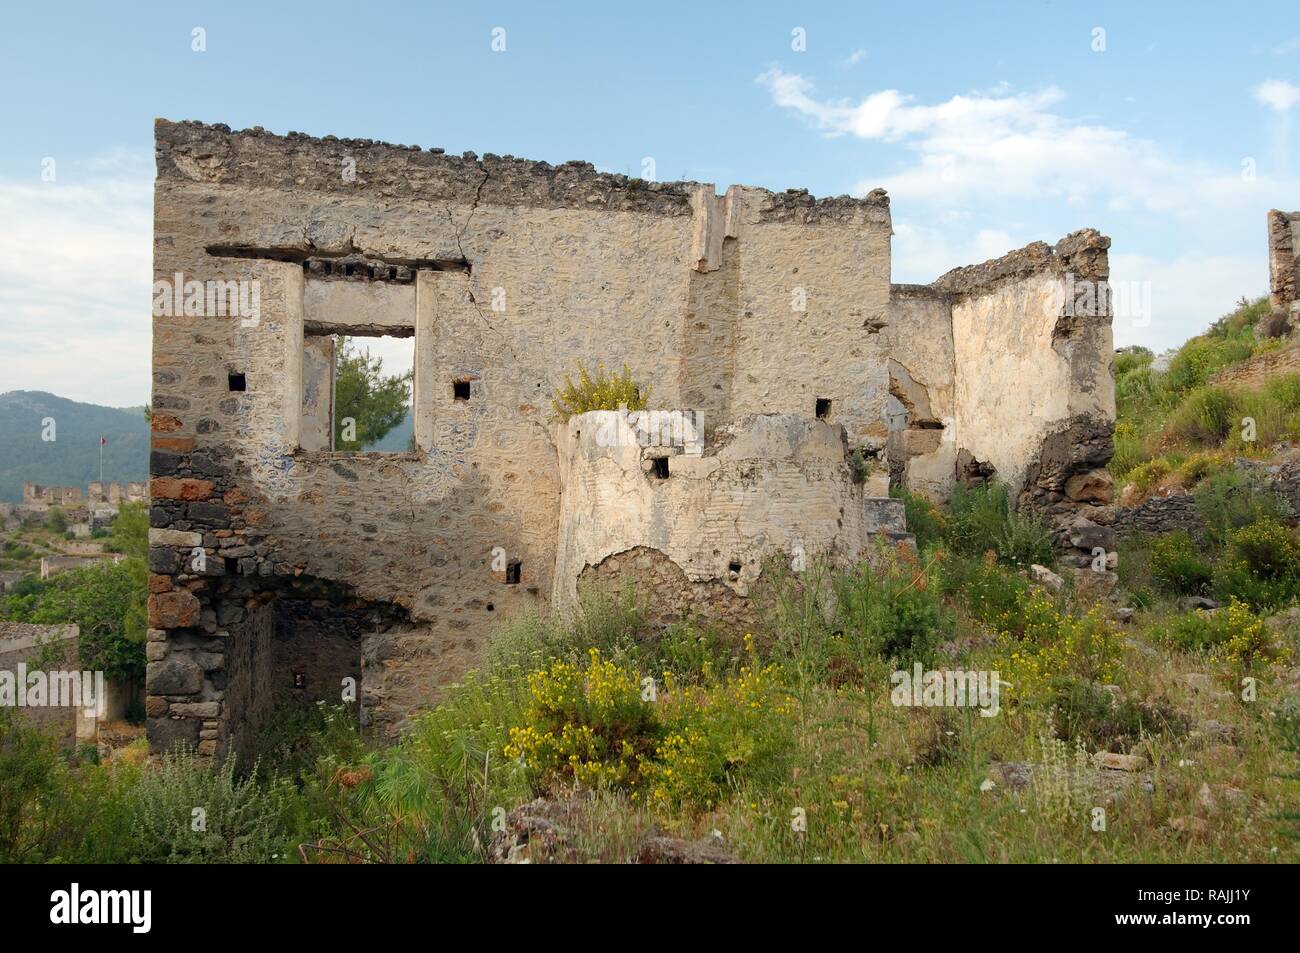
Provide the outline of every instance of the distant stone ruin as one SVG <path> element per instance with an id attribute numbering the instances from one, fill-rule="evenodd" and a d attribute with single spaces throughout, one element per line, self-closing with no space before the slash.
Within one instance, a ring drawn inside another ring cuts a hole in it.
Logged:
<path id="1" fill-rule="evenodd" d="M 890 284 L 891 206 L 884 192 L 816 200 L 805 191 L 648 182 L 592 168 L 345 139 L 158 121 L 147 716 L 154 750 L 185 742 L 217 756 L 243 743 L 280 694 L 357 702 L 362 720 L 391 730 L 480 660 L 495 620 L 525 607 L 565 606 L 588 580 L 634 580 L 662 612 L 743 623 L 750 589 L 769 557 L 855 559 L 878 540 L 905 541 L 901 502 L 887 498 L 890 484 L 945 497 L 957 481 L 997 476 L 1021 503 L 1063 520 L 1102 485 L 1114 420 L 1107 239 L 1091 229 L 947 274 L 929 286 Z M 405 453 L 366 453 L 335 450 L 334 338 L 337 333 L 414 339 L 413 444 Z M 550 399 L 579 361 L 621 369 L 652 388 L 653 405 L 687 420 L 664 441 L 616 410 L 552 420 Z"/>

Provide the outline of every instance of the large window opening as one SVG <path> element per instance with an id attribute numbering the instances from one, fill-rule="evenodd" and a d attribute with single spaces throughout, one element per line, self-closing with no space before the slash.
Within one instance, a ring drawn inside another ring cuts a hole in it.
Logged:
<path id="1" fill-rule="evenodd" d="M 307 333 L 304 342 L 302 448 L 309 450 L 400 453 L 415 449 L 413 419 L 414 335 L 404 334 L 367 336 Z"/>

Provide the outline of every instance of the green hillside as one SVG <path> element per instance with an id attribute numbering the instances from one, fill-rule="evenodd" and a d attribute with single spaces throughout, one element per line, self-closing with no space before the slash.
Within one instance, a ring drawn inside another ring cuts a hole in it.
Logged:
<path id="1" fill-rule="evenodd" d="M 0 502 L 20 502 L 24 480 L 48 485 L 81 486 L 100 477 L 98 440 L 101 434 L 107 439 L 103 455 L 104 480 L 139 481 L 147 479 L 150 436 L 149 424 L 140 408 L 113 408 L 73 401 L 40 391 L 12 391 L 0 395 Z M 43 420 L 53 417 L 55 428 L 53 441 L 42 440 Z"/>

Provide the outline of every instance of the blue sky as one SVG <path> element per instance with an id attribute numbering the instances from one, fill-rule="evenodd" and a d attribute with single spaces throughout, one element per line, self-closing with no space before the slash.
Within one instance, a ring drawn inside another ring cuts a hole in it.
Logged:
<path id="1" fill-rule="evenodd" d="M 1170 348 L 1201 329 L 1240 298 L 1267 292 L 1265 213 L 1271 207 L 1300 208 L 1300 18 L 1293 3 L 1258 2 L 1217 9 L 1189 3 L 1038 3 L 975 4 L 750 2 L 742 4 L 313 3 L 309 5 L 176 3 L 25 5 L 8 8 L 0 41 L 0 77 L 8 91 L 0 133 L 0 389 L 40 389 L 115 406 L 142 403 L 149 394 L 150 197 L 154 116 L 374 139 L 559 161 L 578 159 L 637 176 L 651 156 L 657 178 L 807 188 L 819 196 L 887 187 L 894 203 L 894 280 L 928 282 L 947 269 L 1090 225 L 1112 236 L 1112 278 L 1150 296 L 1150 313 L 1117 316 L 1116 342 Z M 492 51 L 492 30 L 505 29 L 505 52 Z M 193 50 L 193 29 L 203 28 L 206 51 Z M 41 178 L 53 158 L 54 181 Z"/>

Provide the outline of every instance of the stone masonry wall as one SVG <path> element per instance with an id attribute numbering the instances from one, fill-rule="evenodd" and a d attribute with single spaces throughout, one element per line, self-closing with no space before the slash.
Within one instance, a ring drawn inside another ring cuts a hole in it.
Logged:
<path id="1" fill-rule="evenodd" d="M 651 388 L 654 406 L 698 409 L 710 434 L 756 415 L 787 415 L 836 433 L 836 462 L 806 460 L 798 466 L 840 468 L 846 447 L 894 453 L 902 480 L 942 496 L 968 459 L 989 460 L 1010 477 L 1040 471 L 1053 480 L 1081 461 L 1043 458 L 1043 440 L 1085 419 L 1106 435 L 1106 406 L 1094 393 L 1109 376 L 1109 320 L 1064 328 L 1030 313 L 1024 295 L 1041 292 L 1040 271 L 1104 269 L 1106 239 L 1078 232 L 1010 277 L 1023 291 L 1000 297 L 988 265 L 916 293 L 890 290 L 890 202 L 883 192 L 819 200 L 802 191 L 649 182 L 597 172 L 589 163 L 549 163 L 380 143 L 161 121 L 156 126 L 154 379 L 147 713 L 154 748 L 185 742 L 218 756 L 242 745 L 280 694 L 331 692 L 359 672 L 359 717 L 391 729 L 480 659 L 495 621 L 524 607 L 542 606 L 607 556 L 580 540 L 562 556 L 561 488 L 566 456 L 551 421 L 550 399 L 579 361 L 628 370 Z M 330 333 L 414 338 L 414 449 L 400 454 L 332 451 Z M 757 457 L 747 466 L 757 486 L 775 479 L 772 514 L 817 511 L 825 481 L 785 479 L 790 463 Z M 238 314 L 210 306 L 212 286 L 256 290 L 256 309 Z M 732 581 L 711 553 L 707 568 L 673 558 L 690 579 Z M 198 282 L 199 295 L 169 309 L 167 288 Z M 996 427 L 985 404 L 1023 414 Z M 1037 411 L 1012 393 L 1033 378 Z M 1025 370 L 1046 357 L 1052 372 L 1038 377 Z M 1015 361 L 990 362 L 1009 345 Z"/>

